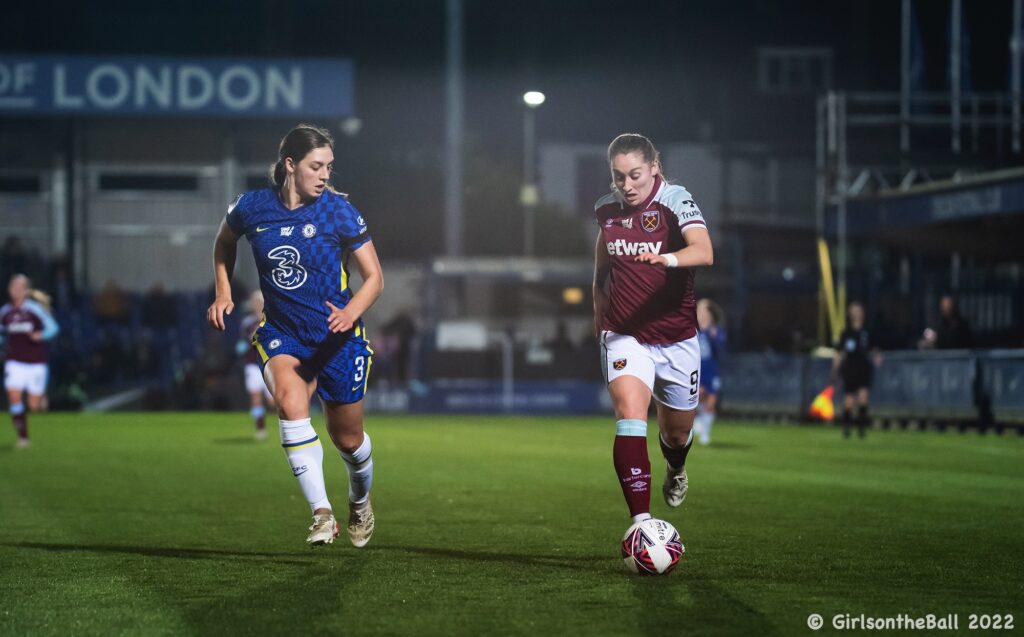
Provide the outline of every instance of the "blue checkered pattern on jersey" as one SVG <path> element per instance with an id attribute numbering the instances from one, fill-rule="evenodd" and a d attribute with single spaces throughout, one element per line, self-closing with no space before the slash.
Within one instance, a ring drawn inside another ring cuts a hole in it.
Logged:
<path id="1" fill-rule="evenodd" d="M 346 306 L 351 297 L 347 264 L 350 253 L 371 240 L 365 222 L 357 210 L 340 194 L 325 191 L 315 202 L 288 211 L 272 188 L 243 193 L 229 209 L 226 220 L 236 234 L 246 236 L 251 245 L 265 301 L 265 314 L 268 322 L 303 343 L 311 346 L 323 342 L 329 335 L 327 319 L 331 309 L 325 304 L 328 300 L 339 308 Z M 362 338 L 364 333 L 361 321 L 353 328 L 351 336 Z"/>

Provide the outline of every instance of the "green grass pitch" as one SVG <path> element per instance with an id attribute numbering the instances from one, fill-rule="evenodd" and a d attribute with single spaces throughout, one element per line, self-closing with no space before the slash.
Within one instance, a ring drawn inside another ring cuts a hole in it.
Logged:
<path id="1" fill-rule="evenodd" d="M 13 432 L 0 429 L 0 635 L 387 634 L 436 635 L 808 635 L 807 614 L 914 615 L 960 613 L 962 630 L 967 613 L 1013 613 L 1018 633 L 1024 619 L 1024 438 L 907 432 L 872 432 L 866 440 L 842 440 L 835 429 L 718 423 L 712 447 L 694 449 L 688 464 L 691 491 L 683 508 L 669 511 L 660 498 L 661 459 L 653 432 L 649 437 L 655 470 L 653 514 L 676 524 L 688 551 L 669 577 L 643 578 L 629 574 L 618 557 L 619 541 L 629 522 L 611 463 L 612 418 L 444 417 L 368 417 L 374 443 L 376 534 L 367 549 L 353 549 L 343 534 L 334 545 L 312 551 L 304 544 L 310 513 L 275 441 L 253 442 L 247 414 L 33 415 L 34 445 L 27 451 L 13 450 Z M 346 502 L 344 463 L 325 445 L 329 494 L 340 509 Z"/>

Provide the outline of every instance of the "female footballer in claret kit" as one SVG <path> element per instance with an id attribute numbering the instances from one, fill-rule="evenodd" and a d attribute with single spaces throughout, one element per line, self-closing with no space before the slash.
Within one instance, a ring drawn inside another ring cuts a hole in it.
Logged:
<path id="1" fill-rule="evenodd" d="M 692 428 L 699 397 L 701 363 L 694 293 L 694 268 L 711 265 L 713 258 L 712 244 L 701 212 L 686 189 L 665 181 L 658 152 L 648 138 L 637 134 L 622 134 L 609 145 L 608 156 L 613 182 L 613 192 L 596 202 L 595 213 L 600 229 L 596 247 L 594 285 L 595 326 L 600 337 L 604 372 L 617 421 L 613 452 L 614 465 L 634 524 L 650 518 L 651 467 L 647 450 L 647 415 L 652 397 L 656 400 L 660 446 L 668 465 L 662 491 L 667 505 L 677 508 L 687 496 L 686 458 L 692 444 Z"/>
<path id="2" fill-rule="evenodd" d="M 249 312 L 241 321 L 239 339 L 236 345 L 236 352 L 244 357 L 243 371 L 245 388 L 249 398 L 250 414 L 255 426 L 255 437 L 259 442 L 267 438 L 266 425 L 266 402 L 272 408 L 276 407 L 271 393 L 264 380 L 258 352 L 252 345 L 252 338 L 263 320 L 264 301 L 262 292 L 255 290 L 249 295 L 248 306 Z"/>
<path id="3" fill-rule="evenodd" d="M 58 334 L 59 328 L 49 311 L 48 296 L 32 289 L 30 278 L 20 273 L 10 278 L 8 286 L 9 303 L 0 308 L 0 341 L 6 345 L 4 369 L 4 383 L 7 394 L 10 414 L 17 436 L 17 448 L 29 448 L 28 416 L 23 395 L 28 394 L 28 407 L 35 412 L 45 408 L 46 390 L 49 376 L 47 342 Z"/>
<path id="4" fill-rule="evenodd" d="M 375 521 L 369 497 L 373 473 L 370 438 L 363 429 L 363 400 L 373 355 L 361 318 L 383 290 L 383 274 L 363 216 L 329 184 L 334 159 L 333 140 L 325 129 L 300 124 L 283 137 L 272 173 L 272 187 L 242 194 L 231 206 L 215 238 L 214 259 L 216 298 L 208 310 L 208 321 L 223 331 L 225 318 L 234 309 L 230 285 L 239 237 L 246 236 L 251 246 L 265 303 L 263 320 L 251 339 L 279 412 L 281 444 L 314 516 L 307 541 L 312 546 L 332 543 L 340 530 L 324 485 L 322 445 L 310 421 L 310 400 L 315 392 L 322 402 L 329 435 L 345 462 L 349 475 L 347 532 L 353 545 L 363 547 L 372 537 Z M 350 289 L 348 263 L 353 258 L 363 282 L 355 293 Z"/>

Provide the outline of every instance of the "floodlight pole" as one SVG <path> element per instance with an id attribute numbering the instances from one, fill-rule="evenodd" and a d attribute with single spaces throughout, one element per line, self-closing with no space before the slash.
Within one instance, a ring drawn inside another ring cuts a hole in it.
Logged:
<path id="1" fill-rule="evenodd" d="M 544 94 L 538 91 L 529 91 L 523 94 L 522 99 L 525 106 L 524 113 L 524 147 L 523 170 L 523 184 L 520 194 L 520 202 L 523 208 L 524 226 L 523 244 L 524 248 L 524 256 L 529 257 L 535 256 L 535 225 L 536 207 L 539 201 L 539 195 L 536 183 L 535 157 L 536 151 L 535 109 L 544 103 L 546 98 Z"/>
<path id="2" fill-rule="evenodd" d="M 524 256 L 530 257 L 534 255 L 535 251 L 534 241 L 535 237 L 534 229 L 536 209 L 534 197 L 536 191 L 534 158 L 535 148 L 535 118 L 534 107 L 527 105 L 524 111 L 524 186 L 521 197 L 522 201 L 524 218 Z"/>
<path id="3" fill-rule="evenodd" d="M 961 153 L 961 107 L 962 89 L 961 68 L 962 64 L 961 55 L 962 23 L 962 0 L 952 0 L 951 11 L 951 35 L 950 58 L 951 108 L 951 149 L 953 153 Z"/>
<path id="4" fill-rule="evenodd" d="M 463 91 L 463 45 L 462 22 L 462 0 L 446 0 L 446 110 L 444 195 L 445 199 L 445 225 L 444 236 L 445 254 L 452 257 L 461 256 L 463 252 L 463 187 L 464 165 Z"/>
<path id="5" fill-rule="evenodd" d="M 1010 42 L 1011 60 L 1012 134 L 1012 149 L 1014 153 L 1020 153 L 1021 149 L 1021 63 L 1022 45 L 1021 40 L 1022 18 L 1022 0 L 1014 0 L 1013 6 L 1012 23 L 1013 30 Z"/>
<path id="6" fill-rule="evenodd" d="M 901 58 L 900 105 L 900 149 L 903 154 L 909 153 L 910 147 L 910 79 L 911 49 L 910 44 L 911 36 L 911 9 L 910 0 L 902 0 L 901 15 Z"/>

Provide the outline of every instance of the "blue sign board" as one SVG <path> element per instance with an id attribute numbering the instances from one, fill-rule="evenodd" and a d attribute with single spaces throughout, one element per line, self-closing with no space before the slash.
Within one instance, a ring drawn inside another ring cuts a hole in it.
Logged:
<path id="1" fill-rule="evenodd" d="M 353 114 L 353 64 L 347 59 L 267 58 L 201 58 L 27 55 L 0 54 L 0 116 L 174 116 L 237 117 L 346 116 Z"/>
<path id="2" fill-rule="evenodd" d="M 954 221 L 960 221 L 992 215 L 1017 214 L 1024 212 L 1024 176 L 1017 176 L 997 181 L 956 187 L 940 191 L 864 199 L 855 199 L 847 201 L 847 230 L 850 235 L 861 236 L 872 234 L 883 228 L 907 227 Z M 835 236 L 837 231 L 837 209 L 834 205 L 828 207 L 825 231 L 828 236 Z"/>

